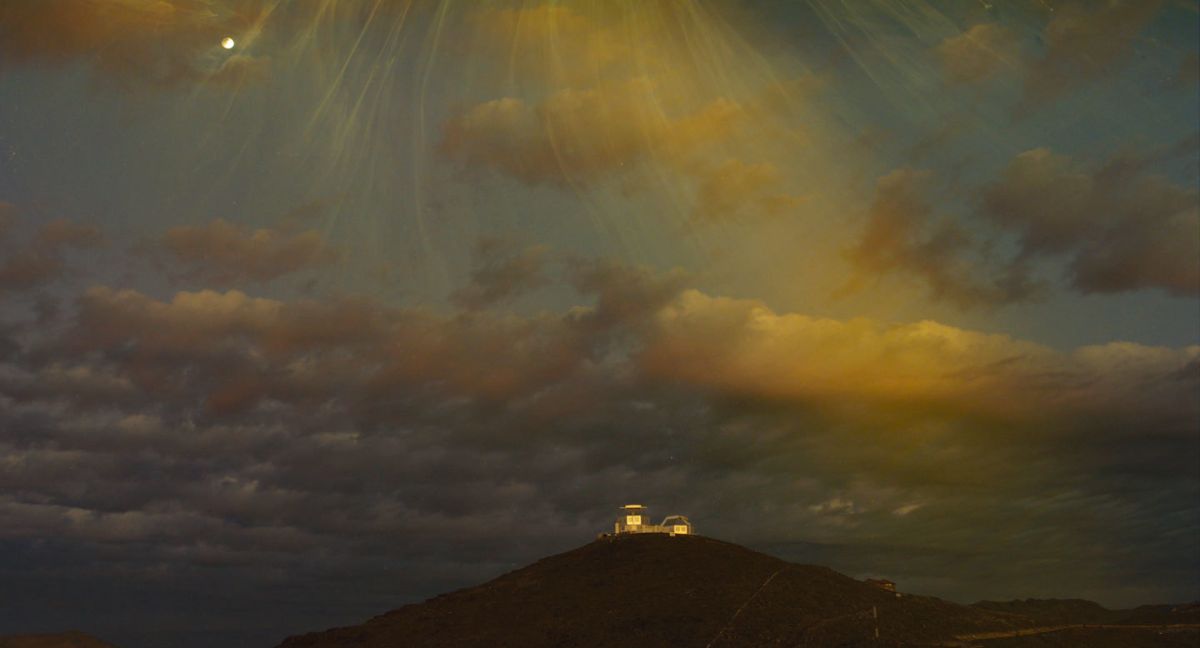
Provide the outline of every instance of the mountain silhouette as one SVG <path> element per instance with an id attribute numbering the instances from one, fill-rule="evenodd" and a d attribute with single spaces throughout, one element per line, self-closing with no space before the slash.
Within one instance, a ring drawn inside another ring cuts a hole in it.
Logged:
<path id="1" fill-rule="evenodd" d="M 704 648 L 778 646 L 963 646 L 1103 645 L 1115 629 L 1062 627 L 1045 633 L 1047 627 L 1099 622 L 1118 623 L 1120 617 L 1091 602 L 984 602 L 969 606 L 886 589 L 851 578 L 824 567 L 791 563 L 732 544 L 700 536 L 653 534 L 607 536 L 576 549 L 544 559 L 489 582 L 399 608 L 358 625 L 287 638 L 278 648 L 388 647 L 510 647 L 679 646 Z M 1122 642 L 1110 645 L 1193 646 L 1198 635 L 1196 628 L 1138 628 L 1120 627 Z M 1194 615 L 1173 616 L 1168 611 L 1154 623 L 1194 623 Z M 1044 643 L 1071 639 L 1070 633 L 1090 632 L 1089 643 Z M 1014 636 L 1023 632 L 1039 632 L 1033 636 Z"/>

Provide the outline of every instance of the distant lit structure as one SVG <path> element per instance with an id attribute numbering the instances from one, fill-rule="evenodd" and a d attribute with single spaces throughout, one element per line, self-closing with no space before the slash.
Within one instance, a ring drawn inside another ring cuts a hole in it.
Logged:
<path id="1" fill-rule="evenodd" d="M 896 583 L 886 579 L 866 579 L 864 582 L 868 585 L 870 585 L 882 590 L 894 593 L 896 592 Z M 898 593 L 896 597 L 900 597 Z"/>
<path id="2" fill-rule="evenodd" d="M 671 535 L 690 535 L 694 533 L 694 527 L 688 518 L 682 515 L 669 515 L 659 524 L 651 523 L 647 507 L 637 504 L 630 504 L 621 507 L 619 515 L 614 525 L 614 535 L 638 533 L 663 533 Z"/>

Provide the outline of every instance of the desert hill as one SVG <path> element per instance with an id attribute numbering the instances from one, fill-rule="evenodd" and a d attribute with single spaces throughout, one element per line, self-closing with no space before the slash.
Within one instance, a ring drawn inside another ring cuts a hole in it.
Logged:
<path id="1" fill-rule="evenodd" d="M 719 648 L 774 646 L 948 646 L 991 648 L 1093 646 L 1097 648 L 1173 648 L 1200 644 L 1196 606 L 1145 606 L 1136 610 L 1112 611 L 1086 600 L 1030 600 L 959 605 L 931 597 L 891 592 L 818 566 L 793 564 L 736 545 L 704 537 L 642 534 L 604 537 L 582 547 L 544 559 L 489 582 L 394 610 L 358 625 L 288 638 L 278 648 L 388 647 L 403 646 L 448 648 L 473 646 L 574 648 L 627 645 Z"/>
<path id="2" fill-rule="evenodd" d="M 875 625 L 872 609 L 877 609 L 881 642 L 871 645 L 930 645 L 958 635 L 1033 626 L 1036 621 L 1017 615 L 954 604 L 934 598 L 889 592 L 822 567 L 794 564 L 732 544 L 704 537 L 645 534 L 603 538 L 574 550 L 547 558 L 482 585 L 397 609 L 360 625 L 289 638 L 279 648 L 322 648 L 336 646 L 560 646 L 663 645 L 715 647 L 780 645 L 793 646 L 859 645 L 873 641 Z"/>
<path id="3" fill-rule="evenodd" d="M 80 632 L 66 632 L 68 633 L 50 634 L 19 635 L 0 637 L 0 648 L 115 648 L 115 646 Z"/>

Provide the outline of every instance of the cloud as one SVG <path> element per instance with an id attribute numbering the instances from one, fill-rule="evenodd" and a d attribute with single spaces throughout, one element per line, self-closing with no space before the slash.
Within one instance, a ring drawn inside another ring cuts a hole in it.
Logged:
<path id="1" fill-rule="evenodd" d="M 1046 267 L 1061 271 L 1069 288 L 1083 294 L 1109 294 L 1157 288 L 1180 298 L 1200 294 L 1200 196 L 1195 189 L 1177 185 L 1150 170 L 1159 162 L 1196 149 L 1194 137 L 1162 150 L 1143 155 L 1121 153 L 1102 163 L 1089 165 L 1041 147 L 1016 155 L 995 181 L 977 189 L 976 221 L 956 220 L 934 213 L 932 194 L 936 179 L 928 170 L 898 169 L 880 178 L 859 240 L 845 253 L 855 273 L 842 292 L 854 292 L 888 274 L 915 277 L 926 285 L 932 298 L 968 307 L 1014 303 L 1040 297 L 1046 285 L 1030 268 Z M 1014 253 L 1002 253 L 995 240 L 1014 238 Z"/>
<path id="2" fill-rule="evenodd" d="M 850 404 L 1017 421 L 1130 411 L 1179 398 L 1187 380 L 1175 378 L 1200 357 L 1200 347 L 1173 350 L 1123 343 L 1086 347 L 1067 354 L 1024 341 L 927 322 L 889 326 L 868 320 L 832 320 L 774 312 L 760 302 L 711 296 L 684 288 L 684 277 L 596 261 L 576 261 L 574 283 L 581 292 L 597 297 L 594 306 L 528 317 L 472 311 L 442 315 L 421 309 L 397 309 L 362 300 L 288 302 L 251 297 L 239 292 L 180 292 L 167 302 L 133 291 L 94 287 L 81 297 L 74 327 L 63 335 L 56 367 L 82 354 L 106 359 L 104 374 L 129 380 L 136 388 L 160 394 L 181 393 L 213 411 L 245 411 L 267 401 L 307 406 L 325 402 L 343 389 L 360 415 L 370 417 L 382 411 L 368 402 L 378 394 L 420 393 L 482 405 L 523 398 L 551 387 L 589 378 L 591 363 L 607 358 L 654 385 L 685 385 L 700 392 L 804 406 Z"/>
<path id="3" fill-rule="evenodd" d="M 1200 294 L 1200 196 L 1195 189 L 1178 186 L 1147 170 L 1147 159 L 1123 154 L 1090 169 L 1071 158 L 1043 148 L 1023 152 L 1012 161 L 999 179 L 984 191 L 982 214 L 997 226 L 1018 236 L 1022 256 L 1065 258 L 1070 286 L 1083 293 L 1113 293 L 1156 288 L 1181 297 Z"/>
<path id="4" fill-rule="evenodd" d="M 1109 411 L 1139 403 L 1166 402 L 1182 395 L 1167 377 L 1200 357 L 1200 347 L 1170 350 L 1123 343 L 1081 348 L 1068 356 L 1029 342 L 951 327 L 929 321 L 889 327 L 869 320 L 842 321 L 775 313 L 757 301 L 713 297 L 689 290 L 656 314 L 657 325 L 637 360 L 645 372 L 655 377 L 724 391 L 731 395 L 814 404 L 859 403 L 1023 420 Z"/>
<path id="5" fill-rule="evenodd" d="M 0 259 L 0 292 L 23 292 L 58 280 L 66 275 L 68 269 L 64 254 L 73 249 L 82 249 L 97 246 L 104 240 L 100 229 L 92 225 L 76 223 L 63 219 L 55 219 L 44 224 L 25 244 L 18 246 L 6 258 Z M 0 242 L 3 242 L 3 234 L 16 223 L 15 208 L 6 204 L 7 209 L 0 209 Z"/>
<path id="6" fill-rule="evenodd" d="M 497 170 L 529 184 L 588 185 L 602 177 L 647 160 L 676 160 L 706 144 L 727 139 L 743 116 L 738 104 L 720 97 L 687 114 L 663 115 L 653 82 L 643 77 L 625 81 L 606 83 L 590 89 L 560 89 L 532 106 L 517 98 L 507 97 L 478 104 L 447 122 L 443 133 L 442 151 L 466 166 Z"/>
<path id="7" fill-rule="evenodd" d="M 538 3 L 513 9 L 479 9 L 467 19 L 467 57 L 479 62 L 496 82 L 493 98 L 482 102 L 474 99 L 443 124 L 440 152 L 467 172 L 492 171 L 529 185 L 546 185 L 584 191 L 615 182 L 627 194 L 658 184 L 656 195 L 689 203 L 678 210 L 700 223 L 793 212 L 805 199 L 786 188 L 798 178 L 790 172 L 793 149 L 780 143 L 810 144 L 800 128 L 782 126 L 820 81 L 810 74 L 780 77 L 780 70 L 745 48 L 746 33 L 735 30 L 724 10 L 693 11 L 676 3 L 652 1 L 628 7 L 581 3 Z"/>
<path id="8" fill-rule="evenodd" d="M 0 263 L 0 292 L 21 292 L 57 280 L 65 274 L 66 266 L 60 257 L 43 251 L 27 250 L 18 252 Z"/>
<path id="9" fill-rule="evenodd" d="M 0 360 L 0 543 L 43 569 L 58 564 L 89 583 L 188 584 L 190 591 L 223 592 L 231 583 L 193 579 L 223 573 L 244 591 L 349 580 L 365 598 L 355 605 L 385 607 L 400 585 L 384 566 L 404 564 L 404 591 L 415 598 L 475 581 L 587 539 L 610 524 L 613 505 L 649 496 L 660 512 L 683 511 L 713 535 L 758 546 L 801 541 L 859 547 L 883 573 L 957 576 L 966 554 L 1013 562 L 1018 577 L 987 581 L 986 593 L 1025 595 L 1084 585 L 1110 595 L 1135 582 L 1164 597 L 1185 591 L 1178 564 L 1192 554 L 1188 522 L 1197 488 L 1192 465 L 1200 347 L 1164 348 L 1117 342 L 1062 352 L 1020 339 L 926 322 L 900 324 L 820 318 L 692 289 L 686 275 L 595 259 L 568 260 L 568 277 L 581 297 L 569 306 L 524 316 L 497 309 L 398 307 L 363 298 L 268 299 L 237 291 L 195 290 L 159 297 L 131 289 L 93 287 L 80 294 L 54 323 L 12 338 L 21 349 Z M 1140 570 L 1133 580 L 1103 570 L 1132 560 Z M 881 536 L 909 546 L 905 552 L 876 547 Z M 77 558 L 103 556 L 94 574 Z M 1175 557 L 1168 566 L 1136 555 Z M 30 573 L 8 564 L 10 579 Z M 497 255 L 500 266 L 524 253 Z"/>
<path id="10" fill-rule="evenodd" d="M 1097 4 L 1074 2 L 1057 7 L 1043 34 L 1045 46 L 1044 55 L 1028 64 L 1022 97 L 1017 113 L 1026 112 L 1036 105 L 1056 98 L 1078 84 L 1099 78 L 1120 64 L 1132 51 L 1135 38 L 1150 24 L 1164 4 L 1159 0 L 1120 0 Z"/>
<path id="11" fill-rule="evenodd" d="M 660 273 L 646 267 L 633 266 L 602 259 L 575 259 L 570 263 L 569 281 L 581 294 L 596 296 L 596 303 L 592 308 L 577 314 L 575 320 L 593 334 L 610 332 L 614 330 L 637 331 L 650 322 L 653 314 L 676 298 L 685 287 L 688 277 L 681 269 Z"/>
<path id="12" fill-rule="evenodd" d="M 46 0 L 39 2 L 9 2 L 0 7 L 0 61 L 11 64 L 64 65 L 83 62 L 105 78 L 124 85 L 139 84 L 162 86 L 229 79 L 235 70 L 245 70 L 261 63 L 245 56 L 228 57 L 219 41 L 230 34 L 237 38 L 255 31 L 264 14 L 266 3 L 215 3 L 202 0 L 116 0 L 112 2 L 96 2 L 92 0 Z"/>
<path id="13" fill-rule="evenodd" d="M 946 81 L 953 83 L 972 83 L 988 79 L 1007 68 L 1018 68 L 1022 65 L 1020 45 L 1016 35 L 1004 26 L 996 23 L 981 23 L 958 35 L 946 38 L 936 49 Z"/>
<path id="14" fill-rule="evenodd" d="M 900 273 L 917 277 L 926 284 L 933 299 L 949 301 L 963 307 L 1012 303 L 1030 299 L 1040 291 L 1040 287 L 1020 263 L 991 268 L 980 263 L 981 250 L 973 235 L 956 221 L 935 216 L 929 195 L 934 179 L 931 172 L 904 168 L 896 170 L 878 179 L 875 195 L 868 213 L 868 220 L 857 243 L 845 252 L 856 274 L 843 291 L 852 292 L 861 289 L 867 282 L 891 273 Z"/>
<path id="15" fill-rule="evenodd" d="M 544 246 L 530 246 L 511 254 L 501 240 L 486 238 L 479 241 L 476 246 L 474 264 L 468 284 L 451 294 L 452 301 L 469 310 L 485 308 L 501 303 L 547 282 L 542 273 L 548 248 Z"/>
<path id="16" fill-rule="evenodd" d="M 317 404 L 328 398 L 334 382 L 355 390 L 355 403 L 371 409 L 370 399 L 395 390 L 430 390 L 441 395 L 488 401 L 506 398 L 530 389 L 529 381 L 547 385 L 582 360 L 571 329 L 500 315 L 475 314 L 446 319 L 420 309 L 395 310 L 362 300 L 284 302 L 250 297 L 239 291 L 180 292 L 169 302 L 160 302 L 140 293 L 97 287 L 88 290 L 80 300 L 77 328 L 61 341 L 71 353 L 107 353 L 140 388 L 165 396 L 174 392 L 201 403 L 213 413 L 242 412 L 268 399 Z M 116 352 L 121 349 L 137 349 L 133 355 Z"/>
<path id="17" fill-rule="evenodd" d="M 769 215 L 780 215 L 792 210 L 804 202 L 804 198 L 781 192 L 782 174 L 772 163 L 764 162 L 749 164 L 739 159 L 729 158 L 714 169 L 700 174 L 696 203 L 696 215 L 701 220 L 724 219 L 735 219 L 749 209 L 754 209 L 761 213 Z"/>
<path id="18" fill-rule="evenodd" d="M 157 244 L 171 261 L 185 267 L 184 279 L 209 282 L 219 285 L 233 285 L 245 282 L 264 282 L 290 274 L 323 266 L 337 260 L 341 254 L 315 230 L 298 231 L 290 227 L 252 229 L 217 218 L 201 226 L 178 226 L 167 231 Z"/>
<path id="19" fill-rule="evenodd" d="M 746 106 L 720 96 L 689 111 L 666 112 L 663 105 L 676 102 L 660 92 L 649 79 L 641 77 L 619 82 L 606 82 L 593 88 L 559 90 L 533 106 L 520 99 L 508 97 L 481 103 L 450 120 L 445 127 L 441 151 L 467 169 L 497 171 L 531 185 L 546 184 L 585 189 L 632 172 L 641 165 L 659 165 L 667 175 L 681 179 L 694 195 L 693 215 L 698 221 L 732 220 L 751 215 L 781 215 L 795 210 L 806 198 L 786 192 L 784 172 L 769 161 L 749 162 L 737 157 L 710 159 L 715 151 L 732 143 L 747 118 Z"/>

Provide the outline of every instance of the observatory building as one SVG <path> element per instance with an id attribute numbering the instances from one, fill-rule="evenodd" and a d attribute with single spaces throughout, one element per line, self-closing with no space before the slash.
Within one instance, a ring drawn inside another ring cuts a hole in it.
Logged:
<path id="1" fill-rule="evenodd" d="M 693 525 L 687 517 L 680 515 L 669 515 L 659 524 L 653 524 L 650 520 L 648 510 L 645 506 L 637 504 L 630 504 L 621 507 L 619 515 L 614 525 L 614 534 L 645 533 L 663 533 L 671 535 L 690 535 L 694 533 Z"/>

